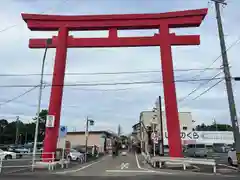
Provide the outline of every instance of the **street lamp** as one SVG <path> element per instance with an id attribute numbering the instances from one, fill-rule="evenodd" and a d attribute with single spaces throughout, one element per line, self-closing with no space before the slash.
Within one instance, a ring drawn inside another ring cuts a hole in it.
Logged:
<path id="1" fill-rule="evenodd" d="M 39 125 L 39 121 L 40 117 L 39 116 L 41 108 L 42 88 L 43 90 L 43 78 L 45 63 L 47 51 L 49 46 L 52 42 L 52 39 L 47 39 L 46 43 L 46 47 L 44 53 L 42 62 L 41 73 L 40 83 L 39 94 L 38 100 L 37 115 L 35 130 L 34 143 L 33 151 L 32 164 L 32 170 L 34 170 L 34 166 L 36 153 L 37 143 L 38 133 Z"/>
<path id="2" fill-rule="evenodd" d="M 89 125 L 92 126 L 94 125 L 94 120 L 90 119 L 87 117 L 86 121 L 86 125 L 85 138 L 85 163 L 87 160 L 87 154 L 88 140 L 88 133 Z"/>

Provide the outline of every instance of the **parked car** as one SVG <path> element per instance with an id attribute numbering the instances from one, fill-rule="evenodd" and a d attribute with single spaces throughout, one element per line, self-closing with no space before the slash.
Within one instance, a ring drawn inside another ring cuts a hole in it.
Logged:
<path id="1" fill-rule="evenodd" d="M 186 155 L 192 157 L 207 157 L 208 155 L 208 151 L 205 144 L 188 144 L 185 153 L 186 151 Z"/>
<path id="2" fill-rule="evenodd" d="M 16 159 L 17 158 L 17 154 L 15 152 L 5 151 L 1 149 L 0 150 L 0 158 L 7 160 L 8 159 Z"/>
<path id="3" fill-rule="evenodd" d="M 232 166 L 237 166 L 238 164 L 236 153 L 236 150 L 234 146 L 228 151 L 228 164 Z"/>
<path id="4" fill-rule="evenodd" d="M 77 161 L 82 159 L 83 157 L 84 159 L 84 154 L 74 149 L 70 149 L 70 154 L 69 152 L 68 158 L 73 161 Z"/>

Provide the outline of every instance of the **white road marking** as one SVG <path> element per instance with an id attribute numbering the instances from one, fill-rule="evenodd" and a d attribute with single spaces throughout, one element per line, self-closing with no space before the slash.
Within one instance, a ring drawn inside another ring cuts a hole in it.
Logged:
<path id="1" fill-rule="evenodd" d="M 152 171 L 138 170 L 106 170 L 106 172 L 118 172 L 125 173 L 123 172 L 130 173 L 153 173 L 156 171 Z"/>
<path id="2" fill-rule="evenodd" d="M 121 165 L 121 169 L 128 169 L 129 167 L 129 163 L 122 163 Z"/>
<path id="3" fill-rule="evenodd" d="M 238 170 L 238 168 L 224 164 L 218 164 L 219 166 L 223 166 L 234 170 Z"/>
<path id="4" fill-rule="evenodd" d="M 136 152 L 135 155 L 137 166 L 139 169 L 142 169 L 139 163 L 139 162 Z"/>
<path id="5" fill-rule="evenodd" d="M 101 160 L 93 162 L 94 163 L 89 164 L 78 169 L 66 171 L 58 172 L 55 174 L 63 174 L 77 172 L 87 168 L 102 161 L 105 159 L 101 159 Z"/>
<path id="6" fill-rule="evenodd" d="M 28 168 L 24 168 L 12 171 L 8 172 L 5 173 L 7 174 L 15 173 L 18 172 L 23 171 L 31 168 L 29 166 Z"/>
<path id="7" fill-rule="evenodd" d="M 191 166 L 200 171 L 201 170 L 198 166 L 194 165 Z"/>

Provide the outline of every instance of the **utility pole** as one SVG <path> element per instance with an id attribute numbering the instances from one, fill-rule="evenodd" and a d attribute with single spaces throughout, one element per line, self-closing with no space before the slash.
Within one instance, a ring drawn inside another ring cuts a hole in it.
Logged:
<path id="1" fill-rule="evenodd" d="M 118 137 L 120 137 L 121 133 L 121 127 L 119 123 L 118 128 Z"/>
<path id="2" fill-rule="evenodd" d="M 18 144 L 19 134 L 19 116 L 17 116 L 16 123 L 16 131 L 15 144 Z"/>
<path id="3" fill-rule="evenodd" d="M 233 91 L 232 87 L 231 76 L 229 68 L 227 53 L 224 36 L 222 23 L 220 11 L 220 4 L 222 4 L 226 5 L 225 0 L 211 0 L 215 2 L 216 15 L 218 27 L 219 36 L 220 42 L 223 65 L 223 68 L 225 76 L 225 80 L 228 98 L 229 108 L 232 126 L 234 138 L 236 149 L 236 153 L 238 161 L 239 164 L 240 156 L 240 138 L 238 120 L 237 115 L 234 98 Z"/>
<path id="4" fill-rule="evenodd" d="M 90 126 L 94 125 L 94 120 L 90 119 L 87 117 L 86 122 L 85 138 L 85 162 L 87 162 L 87 157 L 88 147 L 88 143 L 89 129 L 89 125 L 92 125 Z"/>

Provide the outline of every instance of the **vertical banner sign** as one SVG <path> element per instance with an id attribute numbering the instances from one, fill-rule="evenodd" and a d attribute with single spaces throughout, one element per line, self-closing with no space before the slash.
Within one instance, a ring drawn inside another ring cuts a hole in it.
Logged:
<path id="1" fill-rule="evenodd" d="M 48 127 L 54 127 L 55 121 L 55 116 L 53 115 L 47 115 L 46 123 L 46 127 L 50 128 Z"/>

